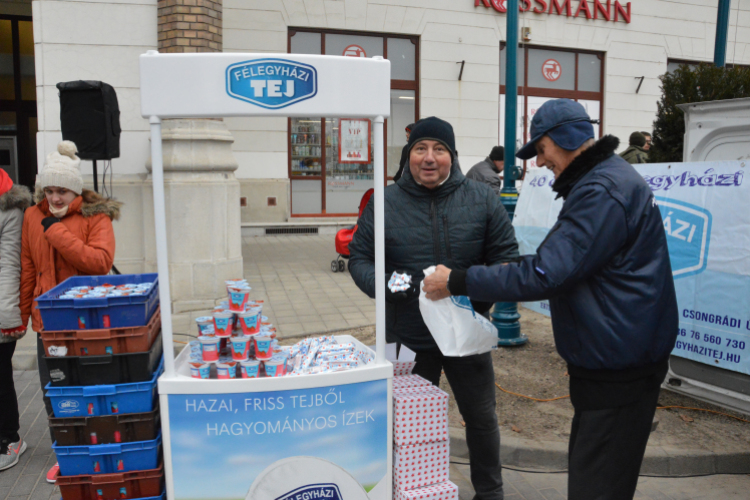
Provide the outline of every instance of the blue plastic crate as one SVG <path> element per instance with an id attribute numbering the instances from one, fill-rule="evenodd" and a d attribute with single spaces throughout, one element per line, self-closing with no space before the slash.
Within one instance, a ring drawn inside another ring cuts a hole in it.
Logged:
<path id="1" fill-rule="evenodd" d="M 159 305 L 158 275 L 154 273 L 141 274 L 93 276 L 76 276 L 69 278 L 49 291 L 39 296 L 36 300 L 42 319 L 45 331 L 80 330 L 145 326 Z M 119 285 L 131 283 L 149 283 L 154 283 L 146 294 L 120 297 L 65 299 L 57 298 L 71 287 L 81 286 L 99 286 L 105 284 Z"/>
<path id="2" fill-rule="evenodd" d="M 160 460 L 161 434 L 155 440 L 126 443 L 80 446 L 57 446 L 56 441 L 52 446 L 57 458 L 60 468 L 60 474 L 64 476 L 72 476 L 86 474 L 100 474 L 117 473 L 153 469 L 158 467 Z"/>
<path id="3" fill-rule="evenodd" d="M 157 392 L 157 379 L 163 371 L 164 363 L 162 358 L 151 380 L 147 382 L 131 383 L 108 385 L 53 387 L 49 383 L 45 386 L 46 394 L 51 400 L 55 417 L 63 417 L 94 416 L 149 412 L 153 410 Z"/>

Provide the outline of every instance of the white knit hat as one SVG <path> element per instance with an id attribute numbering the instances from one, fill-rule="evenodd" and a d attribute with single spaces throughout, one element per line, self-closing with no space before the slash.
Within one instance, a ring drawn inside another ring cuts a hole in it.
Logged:
<path id="1" fill-rule="evenodd" d="M 39 180 L 42 188 L 51 187 L 60 187 L 68 189 L 77 194 L 81 194 L 83 187 L 83 181 L 80 170 L 80 158 L 76 157 L 77 147 L 72 141 L 63 141 L 58 144 L 57 151 L 50 153 L 47 157 L 43 168 L 39 176 Z"/>

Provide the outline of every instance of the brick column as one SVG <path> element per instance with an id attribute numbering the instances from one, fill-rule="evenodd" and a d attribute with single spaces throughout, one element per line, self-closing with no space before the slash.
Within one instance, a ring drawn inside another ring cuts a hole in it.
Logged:
<path id="1" fill-rule="evenodd" d="M 222 52 L 222 0 L 158 0 L 158 50 L 163 53 Z"/>

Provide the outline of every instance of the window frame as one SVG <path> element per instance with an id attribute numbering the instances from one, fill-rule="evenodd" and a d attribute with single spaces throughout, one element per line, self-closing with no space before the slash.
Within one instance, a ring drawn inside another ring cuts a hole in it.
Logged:
<path id="1" fill-rule="evenodd" d="M 290 181 L 290 217 L 346 217 L 357 216 L 357 213 L 338 213 L 328 214 L 326 208 L 326 148 L 325 144 L 326 128 L 326 117 L 320 117 L 321 155 L 321 174 L 316 176 L 292 176 L 292 118 L 287 118 L 287 155 L 288 177 Z M 292 37 L 299 32 L 321 34 L 321 54 L 325 54 L 326 35 L 358 35 L 376 38 L 382 38 L 383 48 L 383 56 L 386 60 L 388 56 L 388 38 L 397 38 L 410 40 L 415 45 L 415 80 L 391 80 L 391 90 L 409 90 L 415 92 L 415 122 L 420 115 L 420 36 L 395 33 L 332 29 L 305 27 L 288 27 L 287 32 L 287 54 L 291 54 Z M 293 194 L 291 187 L 291 180 L 320 180 L 322 193 L 321 198 L 321 214 L 294 214 L 293 205 Z M 388 121 L 386 117 L 384 125 L 384 148 L 383 152 L 384 160 L 383 164 L 386 185 L 393 178 L 388 176 L 387 164 L 388 138 L 387 131 Z"/>

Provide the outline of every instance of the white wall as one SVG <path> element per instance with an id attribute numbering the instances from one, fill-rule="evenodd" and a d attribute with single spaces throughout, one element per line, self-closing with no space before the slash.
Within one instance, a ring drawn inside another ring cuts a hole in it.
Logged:
<path id="1" fill-rule="evenodd" d="M 112 161 L 114 172 L 119 175 L 146 174 L 145 163 L 149 155 L 148 124 L 140 115 L 138 55 L 157 48 L 157 0 L 72 1 L 68 0 L 34 0 L 32 4 L 34 33 L 39 134 L 37 147 L 40 169 L 47 153 L 53 151 L 61 138 L 59 115 L 60 111 L 58 91 L 55 86 L 59 82 L 78 80 L 99 80 L 112 85 L 117 93 L 122 131 L 120 143 L 121 157 Z M 92 162 L 82 161 L 82 174 L 92 174 Z"/>
<path id="2" fill-rule="evenodd" d="M 475 7 L 473 0 L 224 0 L 224 50 L 287 52 L 287 26 L 355 30 L 416 35 L 421 36 L 421 117 L 437 115 L 450 121 L 455 129 L 458 148 L 464 169 L 486 156 L 498 139 L 499 42 L 505 39 L 505 15 L 483 6 Z M 531 27 L 533 45 L 604 51 L 606 55 L 604 132 L 616 135 L 626 142 L 632 130 L 651 130 L 660 93 L 658 76 L 666 72 L 667 58 L 711 61 L 713 56 L 717 2 L 706 0 L 671 1 L 665 0 L 632 0 L 632 23 L 591 20 L 528 12 L 521 14 L 520 25 Z M 286 177 L 286 123 L 274 124 L 272 130 L 259 130 L 247 119 L 229 125 L 237 140 L 234 147 L 241 165 L 237 176 Z M 750 65 L 750 0 L 734 0 L 731 12 L 727 61 Z M 466 60 L 462 81 L 457 80 L 461 60 Z M 639 93 L 634 93 L 640 76 L 645 77 Z M 738 9 L 741 28 L 736 32 Z M 580 2 L 572 0 L 574 12 Z"/>

